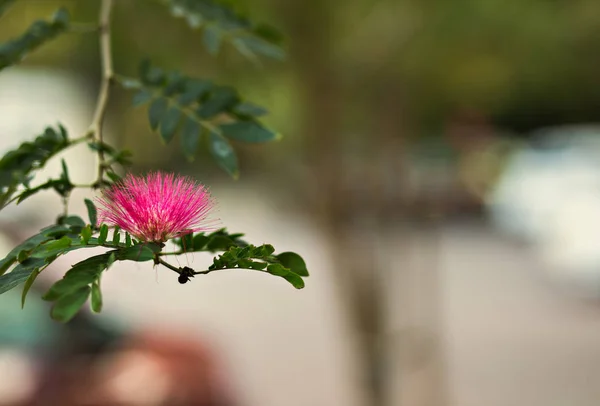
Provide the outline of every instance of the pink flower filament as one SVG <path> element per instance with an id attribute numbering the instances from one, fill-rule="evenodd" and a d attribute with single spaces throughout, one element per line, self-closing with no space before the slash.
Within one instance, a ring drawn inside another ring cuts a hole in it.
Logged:
<path id="1" fill-rule="evenodd" d="M 214 228 L 210 226 L 212 222 L 207 218 L 214 205 L 213 200 L 205 187 L 189 178 L 156 172 L 143 176 L 127 175 L 122 181 L 103 191 L 101 197 L 97 198 L 98 206 L 98 223 L 118 226 L 136 238 L 141 241 L 164 242 L 172 238 L 199 231 L 208 231 Z"/>

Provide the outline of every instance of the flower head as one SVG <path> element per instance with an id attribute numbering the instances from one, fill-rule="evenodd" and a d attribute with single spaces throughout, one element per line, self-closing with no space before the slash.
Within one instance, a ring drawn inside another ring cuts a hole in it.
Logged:
<path id="1" fill-rule="evenodd" d="M 172 238 L 199 231 L 207 231 L 212 228 L 208 216 L 214 205 L 212 198 L 204 186 L 188 178 L 157 172 L 142 176 L 128 175 L 119 182 L 109 188 L 102 191 L 102 195 L 97 199 L 98 205 L 98 222 L 118 226 L 141 241 L 164 242 Z"/>

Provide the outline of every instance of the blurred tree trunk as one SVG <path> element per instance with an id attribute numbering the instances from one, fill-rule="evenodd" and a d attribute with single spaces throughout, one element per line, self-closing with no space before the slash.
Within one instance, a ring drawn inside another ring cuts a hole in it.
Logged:
<path id="1" fill-rule="evenodd" d="M 390 381 L 393 363 L 405 361 L 391 356 L 396 351 L 389 351 L 399 343 L 389 339 L 390 299 L 392 294 L 406 294 L 405 290 L 397 292 L 390 289 L 390 275 L 400 273 L 401 284 L 407 271 L 404 266 L 396 267 L 389 260 L 390 252 L 380 252 L 379 248 L 387 242 L 386 237 L 396 234 L 406 215 L 402 192 L 405 160 L 406 124 L 402 118 L 404 96 L 402 88 L 393 69 L 384 69 L 383 74 L 357 78 L 347 74 L 347 67 L 334 57 L 336 51 L 332 33 L 335 28 L 336 5 L 318 0 L 278 1 L 280 15 L 289 29 L 291 57 L 304 100 L 298 104 L 304 107 L 301 134 L 305 144 L 304 156 L 309 169 L 305 183 L 310 189 L 306 196 L 313 196 L 307 205 L 328 234 L 342 300 L 357 334 L 362 368 L 361 372 L 368 406 L 390 406 L 390 388 L 399 383 Z M 361 125 L 346 116 L 355 102 L 371 117 Z M 440 396 L 433 401 L 406 403 L 407 406 L 443 406 Z M 349 144 L 348 137 L 356 136 L 359 130 L 358 137 L 358 143 L 349 156 L 344 148 Z M 440 380 L 430 380 L 426 388 L 439 394 L 435 387 Z M 369 94 L 360 94 L 356 80 L 363 80 L 362 89 L 369 89 Z M 350 131 L 346 131 L 349 122 L 358 125 Z M 411 351 L 413 347 L 401 348 L 401 354 Z M 412 389 L 402 384 L 401 389 L 406 392 Z M 394 307 L 394 313 L 405 311 Z M 398 249 L 390 247 L 396 255 Z"/>
<path id="2" fill-rule="evenodd" d="M 290 31 L 291 57 L 306 99 L 300 104 L 306 106 L 302 130 L 310 178 L 314 180 L 312 195 L 319 197 L 311 202 L 311 209 L 329 235 L 339 283 L 346 308 L 359 335 L 359 341 L 367 399 L 370 406 L 386 406 L 384 380 L 386 375 L 383 364 L 384 357 L 381 352 L 383 312 L 378 277 L 377 262 L 371 245 L 373 241 L 355 221 L 370 215 L 363 208 L 357 207 L 352 188 L 344 182 L 346 169 L 342 157 L 342 119 L 346 103 L 336 66 L 332 58 L 333 52 L 330 34 L 334 24 L 334 9 L 330 3 L 317 0 L 285 1 L 281 8 L 282 15 Z"/>

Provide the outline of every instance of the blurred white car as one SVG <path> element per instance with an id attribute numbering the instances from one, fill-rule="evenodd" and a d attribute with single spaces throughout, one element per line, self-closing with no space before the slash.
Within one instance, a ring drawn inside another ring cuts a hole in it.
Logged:
<path id="1" fill-rule="evenodd" d="M 600 126 L 566 126 L 536 131 L 528 145 L 513 153 L 499 179 L 486 199 L 487 207 L 493 223 L 498 228 L 530 244 L 537 253 L 554 280 L 575 286 L 583 296 L 600 297 Z"/>

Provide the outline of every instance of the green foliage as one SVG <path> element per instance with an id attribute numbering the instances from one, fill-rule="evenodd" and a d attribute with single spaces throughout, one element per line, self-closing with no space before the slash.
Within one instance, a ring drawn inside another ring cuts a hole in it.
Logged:
<path id="1" fill-rule="evenodd" d="M 93 202 L 89 199 L 84 199 L 85 204 L 88 212 L 88 216 L 90 221 L 91 228 L 96 228 L 97 224 L 97 210 Z"/>
<path id="2" fill-rule="evenodd" d="M 206 234 L 207 233 L 187 234 L 186 236 L 172 240 L 180 248 L 182 253 L 187 252 L 192 252 L 205 251 L 213 253 L 226 250 L 232 247 L 244 247 L 249 244 L 240 238 L 245 234 L 240 233 L 230 234 L 223 228 L 212 233 Z"/>
<path id="3" fill-rule="evenodd" d="M 103 244 L 106 240 L 108 235 L 108 227 L 106 224 L 102 224 L 102 225 L 100 228 L 100 230 L 98 240 L 99 244 Z"/>
<path id="4" fill-rule="evenodd" d="M 110 228 L 105 224 L 99 225 L 97 210 L 92 200 L 84 199 L 89 222 L 68 212 L 68 202 L 73 188 L 82 187 L 93 189 L 108 187 L 121 180 L 114 168 L 115 164 L 125 167 L 131 164 L 131 152 L 118 150 L 105 143 L 101 134 L 111 81 L 116 81 L 126 88 L 136 90 L 132 100 L 135 106 L 148 105 L 148 119 L 151 129 L 157 133 L 165 144 L 172 142 L 177 134 L 186 158 L 192 161 L 203 139 L 218 165 L 235 178 L 239 175 L 238 160 L 231 142 L 262 143 L 278 139 L 278 135 L 261 124 L 258 118 L 266 114 L 266 109 L 242 99 L 235 89 L 205 80 L 188 77 L 174 71 L 167 72 L 146 62 L 141 65 L 138 79 L 111 76 L 110 38 L 110 7 L 114 3 L 103 1 L 98 33 L 101 38 L 101 53 L 105 66 L 98 105 L 89 131 L 79 138 L 69 139 L 63 127 L 49 128 L 34 140 L 6 153 L 0 160 L 0 209 L 12 202 L 19 203 L 42 190 L 54 190 L 63 199 L 64 211 L 54 224 L 25 240 L 0 260 L 0 294 L 22 285 L 21 305 L 25 305 L 26 297 L 41 272 L 58 258 L 74 250 L 103 247 L 107 252 L 91 256 L 71 266 L 61 279 L 53 284 L 42 298 L 52 303 L 51 318 L 61 322 L 68 322 L 90 298 L 91 311 L 100 312 L 104 306 L 100 284 L 101 276 L 116 261 L 153 262 L 178 273 L 178 282 L 185 283 L 195 276 L 225 269 L 247 269 L 260 271 L 284 278 L 296 288 L 304 288 L 303 278 L 309 275 L 303 259 L 295 253 L 287 252 L 275 255 L 272 245 L 253 246 L 242 240 L 243 234 L 230 234 L 224 229 L 209 233 L 190 234 L 172 240 L 180 249 L 176 252 L 162 252 L 165 243 L 138 241 L 119 227 Z M 169 6 L 174 15 L 185 17 L 191 26 L 203 28 L 203 43 L 211 53 L 217 53 L 224 41 L 228 41 L 242 53 L 255 61 L 260 55 L 279 59 L 283 57 L 278 34 L 269 27 L 252 24 L 228 6 L 210 0 L 158 0 Z M 78 142 L 86 142 L 90 150 L 99 156 L 97 180 L 87 185 L 76 185 L 71 181 L 67 163 L 62 159 L 62 172 L 59 177 L 34 186 L 30 184 L 38 170 L 59 153 Z M 21 36 L 0 45 L 0 70 L 18 62 L 42 44 L 69 29 L 69 12 L 60 8 L 50 21 L 37 21 Z M 188 267 L 178 268 L 163 260 L 165 256 L 200 251 L 220 254 L 206 271 L 196 271 Z M 16 0 L 0 0 L 0 17 L 11 4 Z M 85 23 L 72 28 L 79 31 Z"/>
<path id="5" fill-rule="evenodd" d="M 12 272 L 0 276 L 0 294 L 5 292 L 25 282 L 30 277 L 31 273 L 40 268 L 44 265 L 44 261 L 42 259 L 32 258 L 27 258 L 15 267 Z"/>
<path id="6" fill-rule="evenodd" d="M 203 42 L 208 51 L 212 54 L 217 54 L 223 42 L 229 42 L 242 54 L 251 60 L 258 62 L 258 55 L 279 60 L 285 59 L 285 53 L 280 45 L 282 36 L 273 28 L 266 25 L 255 25 L 246 18 L 236 12 L 228 5 L 209 0 L 161 0 L 165 5 L 169 6 L 173 16 L 184 18 L 192 29 L 203 29 Z"/>
<path id="7" fill-rule="evenodd" d="M 51 317 L 56 320 L 62 322 L 66 322 L 76 315 L 76 314 L 87 300 L 90 294 L 91 290 L 90 286 L 82 286 L 80 288 L 60 297 L 53 306 L 51 312 Z"/>
<path id="8" fill-rule="evenodd" d="M 104 224 L 100 229 L 100 238 L 91 237 L 91 226 L 76 216 L 64 216 L 59 218 L 60 224 L 45 228 L 16 247 L 4 258 L 0 262 L 3 275 L 0 276 L 0 294 L 23 284 L 22 305 L 24 305 L 27 294 L 40 272 L 60 256 L 77 249 L 102 246 L 112 249 L 103 254 L 90 257 L 72 266 L 62 279 L 55 283 L 42 298 L 55 303 L 51 316 L 64 322 L 71 318 L 85 301 L 82 288 L 89 287 L 92 295 L 92 304 L 95 311 L 100 311 L 102 302 L 99 281 L 102 272 L 110 267 L 115 260 L 141 262 L 153 260 L 162 247 L 158 244 L 144 243 L 131 244 L 131 237 L 126 233 L 126 244 L 120 243 L 120 233 L 116 230 L 111 241 L 106 241 L 104 234 L 108 234 L 108 228 Z"/>
<path id="9" fill-rule="evenodd" d="M 157 250 L 157 245 L 141 243 L 140 244 L 134 245 L 130 247 L 114 251 L 117 260 L 130 260 L 138 262 L 143 262 L 153 260 L 155 256 L 155 252 L 160 251 L 160 246 Z"/>
<path id="10" fill-rule="evenodd" d="M 18 195 L 17 204 L 21 203 L 24 200 L 40 191 L 48 189 L 52 189 L 62 197 L 68 197 L 71 192 L 74 188 L 74 184 L 70 181 L 66 164 L 63 159 L 62 163 L 62 167 L 63 171 L 59 179 L 50 179 L 46 182 L 42 184 L 32 188 L 26 187 L 24 191 Z"/>
<path id="11" fill-rule="evenodd" d="M 277 258 L 284 267 L 288 268 L 297 274 L 303 277 L 308 277 L 309 275 L 306 265 L 302 257 L 295 253 L 291 252 L 286 252 L 276 255 Z"/>
<path id="12" fill-rule="evenodd" d="M 127 150 L 118 150 L 111 146 L 105 143 L 101 143 L 96 141 L 92 141 L 87 144 L 90 149 L 95 152 L 101 151 L 105 154 L 110 158 L 105 163 L 106 167 L 110 167 L 115 164 L 118 164 L 124 167 L 131 165 L 132 161 L 131 160 L 132 155 L 131 151 Z"/>
<path id="13" fill-rule="evenodd" d="M 99 255 L 93 256 L 76 264 L 67 272 L 63 278 L 52 285 L 42 298 L 47 301 L 54 302 L 52 317 L 64 322 L 72 318 L 85 302 L 91 292 L 91 307 L 94 312 L 100 312 L 102 308 L 102 295 L 99 283 L 102 272 L 108 269 L 115 260 L 123 261 L 128 260 L 139 262 L 152 260 L 160 249 L 159 245 L 142 243 L 128 247 L 119 246 L 118 239 L 114 238 L 112 244 L 102 246 L 113 246 L 118 248 Z"/>
<path id="14" fill-rule="evenodd" d="M 278 134 L 270 130 L 256 119 L 267 112 L 264 108 L 243 100 L 232 87 L 216 85 L 209 81 L 188 77 L 174 71 L 168 73 L 146 61 L 140 65 L 139 79 L 131 79 L 121 78 L 119 82 L 127 89 L 137 90 L 132 101 L 135 106 L 148 105 L 148 120 L 151 129 L 159 134 L 164 144 L 171 142 L 176 134 L 180 135 L 183 154 L 192 161 L 202 137 L 206 138 L 211 154 L 221 168 L 235 178 L 239 175 L 238 162 L 235 152 L 228 139 L 248 143 L 263 143 L 281 138 Z"/>
<path id="15" fill-rule="evenodd" d="M 90 257 L 73 265 L 63 278 L 52 285 L 42 299 L 53 302 L 52 317 L 63 322 L 73 317 L 91 294 L 91 307 L 96 313 L 102 310 L 102 297 L 99 282 L 102 272 L 108 269 L 115 261 L 153 262 L 158 264 L 163 244 L 140 242 L 134 242 L 128 233 L 125 233 L 125 243 L 121 242 L 121 231 L 114 229 L 112 240 L 107 240 L 109 229 L 104 223 L 98 230 L 97 237 L 93 237 L 91 225 L 86 223 L 79 216 L 61 216 L 58 220 L 60 224 L 45 228 L 16 247 L 4 258 L 0 261 L 0 269 L 4 274 L 0 276 L 0 294 L 23 284 L 22 305 L 24 305 L 27 294 L 41 271 L 60 256 L 77 249 L 100 246 L 110 248 L 108 252 Z M 208 234 L 204 233 L 190 234 L 172 241 L 182 250 L 178 253 L 203 251 L 212 253 L 224 252 L 213 260 L 213 264 L 205 271 L 196 272 L 187 269 L 188 275 L 182 277 L 186 280 L 195 274 L 205 274 L 224 269 L 248 269 L 262 271 L 283 278 L 299 289 L 304 287 L 303 277 L 309 276 L 304 260 L 294 253 L 288 251 L 274 256 L 274 248 L 267 244 L 259 246 L 250 245 L 242 239 L 242 233 L 229 234 L 224 228 Z"/>
<path id="16" fill-rule="evenodd" d="M 285 252 L 274 256 L 274 247 L 268 244 L 257 246 L 251 245 L 241 239 L 242 233 L 229 234 L 224 228 L 209 234 L 204 233 L 190 234 L 172 241 L 181 249 L 181 253 L 204 251 L 213 253 L 225 251 L 215 259 L 207 271 L 196 272 L 196 274 L 204 274 L 223 269 L 235 269 L 240 268 L 264 271 L 273 275 L 282 277 L 299 289 L 304 287 L 303 277 L 308 277 L 309 275 L 305 262 L 298 254 L 291 252 Z"/>
<path id="17" fill-rule="evenodd" d="M 99 279 L 98 278 L 91 286 L 91 307 L 94 312 L 99 313 L 101 312 L 103 305 L 102 293 L 100 287 L 99 283 Z"/>
<path id="18" fill-rule="evenodd" d="M 41 244 L 45 242 L 50 241 L 67 233 L 70 230 L 66 227 L 58 225 L 54 225 L 41 230 L 39 234 L 33 236 L 27 239 L 9 252 L 6 257 L 0 260 L 0 275 L 3 275 L 19 258 L 19 262 L 22 262 L 29 257 L 30 253 Z M 0 280 L 0 286 L 2 286 L 2 282 Z"/>
<path id="19" fill-rule="evenodd" d="M 213 131 L 209 131 L 209 150 L 211 154 L 215 159 L 218 165 L 230 175 L 234 178 L 239 178 L 239 168 L 237 156 L 232 146 L 227 139 L 217 132 Z"/>
<path id="20" fill-rule="evenodd" d="M 18 189 L 20 185 L 24 185 L 28 187 L 31 180 L 33 172 L 43 167 L 49 159 L 61 152 L 72 144 L 68 139 L 67 133 L 63 126 L 59 126 L 56 130 L 50 127 L 46 128 L 45 132 L 30 142 L 26 142 L 22 144 L 17 148 L 6 153 L 0 160 L 0 209 L 7 205 Z M 18 200 L 21 201 L 40 190 L 54 188 L 58 191 L 66 191 L 69 187 L 68 176 L 64 179 L 49 181 L 42 185 L 32 188 L 28 188 L 19 196 Z"/>
<path id="21" fill-rule="evenodd" d="M 64 8 L 60 8 L 53 16 L 50 21 L 39 20 L 34 22 L 21 36 L 0 44 L 0 70 L 19 62 L 28 54 L 46 42 L 63 33 L 68 29 L 70 17 L 68 11 Z M 3 10 L 10 2 L 2 2 L 0 5 L 0 15 Z"/>
<path id="22" fill-rule="evenodd" d="M 230 247 L 227 251 L 215 258 L 212 265 L 208 267 L 208 272 L 223 269 L 234 269 L 238 268 L 262 271 L 284 278 L 296 288 L 301 290 L 305 285 L 302 276 L 309 276 L 305 266 L 293 268 L 287 267 L 281 262 L 277 256 L 273 256 L 274 248 L 270 245 L 266 244 L 259 246 L 248 245 L 244 247 Z"/>

